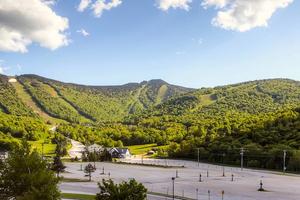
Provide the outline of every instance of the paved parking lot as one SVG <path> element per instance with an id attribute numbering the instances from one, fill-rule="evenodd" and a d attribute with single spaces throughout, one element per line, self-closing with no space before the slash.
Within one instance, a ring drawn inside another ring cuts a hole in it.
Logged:
<path id="1" fill-rule="evenodd" d="M 164 160 L 144 160 L 143 163 L 161 164 L 165 164 L 177 166 L 185 165 L 185 168 L 165 168 L 142 166 L 117 164 L 109 163 L 96 163 L 97 171 L 92 175 L 93 182 L 71 183 L 63 183 L 59 186 L 63 192 L 94 194 L 98 192 L 97 184 L 100 180 L 109 178 L 109 173 L 111 178 L 116 182 L 127 181 L 132 178 L 134 178 L 145 185 L 149 191 L 167 194 L 172 194 L 172 182 L 171 177 L 176 176 L 176 170 L 178 173 L 178 178 L 175 179 L 175 195 L 188 197 L 194 199 L 208 199 L 208 191 L 210 191 L 210 199 L 221 199 L 221 194 L 224 190 L 224 199 L 237 200 L 299 200 L 300 194 L 300 176 L 287 174 L 283 175 L 277 172 L 261 171 L 246 169 L 242 170 L 238 168 L 225 167 L 225 177 L 223 177 L 223 167 L 214 165 L 204 164 L 199 165 L 195 162 L 190 161 Z M 79 170 L 83 167 L 88 163 L 66 163 L 67 167 L 67 172 L 62 175 L 67 178 L 88 179 L 84 176 L 84 172 Z M 259 184 L 262 179 L 264 188 L 268 192 L 258 192 Z M 148 199 L 167 199 L 155 197 L 150 195 Z M 126 160 L 129 162 L 142 162 L 139 160 Z M 105 175 L 101 175 L 103 166 L 105 170 Z M 200 172 L 202 176 L 202 182 L 199 182 Z M 207 178 L 207 171 L 210 173 Z M 233 182 L 231 175 L 234 175 Z"/>

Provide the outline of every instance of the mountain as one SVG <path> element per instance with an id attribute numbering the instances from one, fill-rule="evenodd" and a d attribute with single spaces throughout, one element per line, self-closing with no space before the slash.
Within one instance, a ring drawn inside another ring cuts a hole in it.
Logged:
<path id="1" fill-rule="evenodd" d="M 211 118 L 223 116 L 227 113 L 233 112 L 251 114 L 255 115 L 273 112 L 287 108 L 295 108 L 300 106 L 300 82 L 287 79 L 269 79 L 267 80 L 260 80 L 212 88 L 205 88 L 193 91 L 168 100 L 144 112 L 144 115 L 155 116 L 171 115 L 172 116 L 183 116 L 187 115 L 191 118 L 196 118 L 202 116 L 207 118 Z"/>
<path id="2" fill-rule="evenodd" d="M 133 83 L 117 86 L 88 86 L 75 84 L 65 83 L 58 81 L 49 79 L 35 75 L 22 75 L 15 77 L 17 82 L 8 83 L 9 77 L 2 76 L 3 94 L 1 95 L 3 99 L 0 103 L 1 109 L 7 113 L 13 113 L 22 114 L 18 109 L 24 109 L 23 114 L 32 115 L 32 110 L 41 115 L 43 115 L 50 120 L 54 118 L 77 123 L 100 122 L 111 122 L 122 121 L 126 115 L 140 112 L 146 109 L 164 102 L 170 98 L 194 90 L 169 84 L 162 80 L 152 80 L 139 83 Z M 10 91 L 10 97 L 15 100 L 6 101 L 5 98 L 6 89 Z M 14 102 L 20 106 L 13 106 L 16 110 L 10 109 L 11 105 L 5 104 Z"/>
<path id="3" fill-rule="evenodd" d="M 245 148 L 245 166 L 275 169 L 282 169 L 280 162 L 283 150 L 287 150 L 287 163 L 289 170 L 300 171 L 300 82 L 287 79 L 276 79 L 260 80 L 211 88 L 191 89 L 169 84 L 161 80 L 153 80 L 116 86 L 88 86 L 61 82 L 34 75 L 23 75 L 15 77 L 0 75 L 0 148 L 9 149 L 22 138 L 32 141 L 52 141 L 54 135 L 49 129 L 51 124 L 59 124 L 56 130 L 56 135 L 65 136 L 84 143 L 95 143 L 107 146 L 125 146 L 156 143 L 159 147 L 157 155 L 162 157 L 189 158 L 195 158 L 195 149 L 199 149 L 201 159 L 211 162 L 222 162 L 234 165 L 238 164 L 240 148 Z M 226 153 L 226 160 L 222 156 Z"/>

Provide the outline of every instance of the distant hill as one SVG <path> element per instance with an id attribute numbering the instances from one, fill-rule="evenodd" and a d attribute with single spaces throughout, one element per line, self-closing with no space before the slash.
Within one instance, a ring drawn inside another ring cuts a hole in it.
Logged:
<path id="1" fill-rule="evenodd" d="M 230 85 L 212 88 L 205 88 L 189 92 L 180 96 L 168 100 L 156 106 L 152 109 L 145 111 L 143 115 L 156 116 L 168 115 L 179 116 L 189 115 L 191 119 L 201 116 L 210 117 L 223 116 L 227 113 L 234 112 L 252 114 L 260 114 L 274 112 L 286 108 L 295 108 L 300 106 L 300 82 L 287 79 L 270 79 L 266 80 L 261 80 Z"/>
<path id="2" fill-rule="evenodd" d="M 29 94 L 37 105 L 50 116 L 72 122 L 85 122 L 94 121 L 111 122 L 122 121 L 126 115 L 137 113 L 166 101 L 172 97 L 178 96 L 187 92 L 194 91 L 192 89 L 169 84 L 162 80 L 152 80 L 139 83 L 133 83 L 117 86 L 88 86 L 75 84 L 65 83 L 58 81 L 49 79 L 35 75 L 22 75 L 15 78 L 23 85 L 23 86 L 28 94 Z"/>

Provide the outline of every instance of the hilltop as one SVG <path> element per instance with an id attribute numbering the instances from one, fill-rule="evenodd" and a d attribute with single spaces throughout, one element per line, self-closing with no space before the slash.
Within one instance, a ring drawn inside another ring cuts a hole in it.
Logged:
<path id="1" fill-rule="evenodd" d="M 168 99 L 193 90 L 193 89 L 172 85 L 162 80 L 156 80 L 144 81 L 140 83 L 130 83 L 118 86 L 90 86 L 66 83 L 50 79 L 35 75 L 23 75 L 15 77 L 17 82 L 8 83 L 8 77 L 2 75 L 0 79 L 3 93 L 0 97 L 0 106 L 3 112 L 10 114 L 16 114 L 32 116 L 36 113 L 40 115 L 47 115 L 48 118 L 55 118 L 71 122 L 79 123 L 92 122 L 112 122 L 121 121 L 129 114 L 134 114 L 166 101 Z M 12 103 L 18 104 L 18 106 L 8 105 Z M 8 102 L 8 98 L 12 98 Z"/>

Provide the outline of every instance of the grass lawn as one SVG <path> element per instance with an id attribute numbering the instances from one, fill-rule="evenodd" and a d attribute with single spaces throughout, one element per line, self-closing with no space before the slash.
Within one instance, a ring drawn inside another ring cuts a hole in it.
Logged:
<path id="1" fill-rule="evenodd" d="M 95 195 L 78 194 L 63 193 L 61 195 L 62 198 L 70 199 L 83 200 L 95 200 Z"/>
<path id="2" fill-rule="evenodd" d="M 131 154 L 136 155 L 142 155 L 146 154 L 151 150 L 154 148 L 163 148 L 167 146 L 158 146 L 158 145 L 154 143 L 154 144 L 137 145 L 129 146 L 128 147 L 131 153 Z"/>
<path id="3" fill-rule="evenodd" d="M 55 144 L 44 144 L 44 155 L 54 155 L 56 146 Z M 43 144 L 44 140 L 39 140 L 37 141 L 31 141 L 29 142 L 32 147 L 32 149 L 36 149 L 39 153 L 42 153 L 42 142 Z"/>

